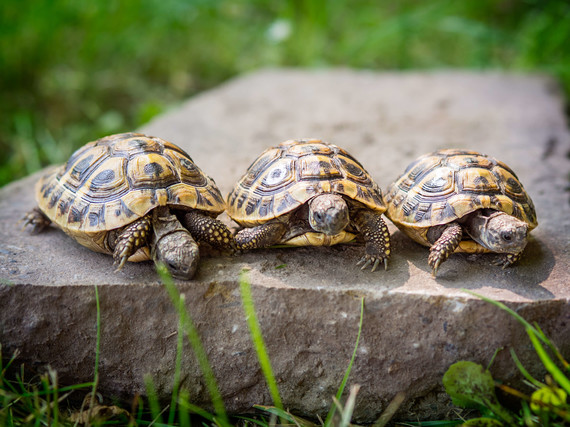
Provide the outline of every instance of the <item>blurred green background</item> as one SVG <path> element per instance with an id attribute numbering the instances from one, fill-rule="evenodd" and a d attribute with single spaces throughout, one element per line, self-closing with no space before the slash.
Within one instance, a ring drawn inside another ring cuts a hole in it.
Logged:
<path id="1" fill-rule="evenodd" d="M 381 70 L 460 68 L 550 73 L 560 80 L 567 94 L 570 90 L 570 2 L 566 0 L 473 0 L 395 1 L 373 0 L 288 0 L 271 2 L 259 0 L 145 0 L 139 1 L 3 0 L 0 5 L 0 186 L 51 163 L 63 163 L 75 148 L 107 134 L 132 130 L 192 95 L 240 73 L 268 66 L 330 67 L 343 66 Z"/>

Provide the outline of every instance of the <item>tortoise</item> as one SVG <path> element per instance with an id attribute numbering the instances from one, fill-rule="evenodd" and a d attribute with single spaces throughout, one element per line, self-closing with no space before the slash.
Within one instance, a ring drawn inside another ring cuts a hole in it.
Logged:
<path id="1" fill-rule="evenodd" d="M 380 189 L 360 163 L 345 150 L 337 146 L 318 139 L 288 140 L 266 150 L 253 162 L 228 196 L 227 214 L 243 228 L 235 234 L 236 245 L 239 250 L 263 248 L 278 244 L 297 246 L 326 246 L 350 242 L 358 236 L 365 242 L 365 255 L 356 263 L 364 269 L 370 265 L 373 272 L 382 261 L 386 269 L 390 251 L 390 236 L 382 215 L 386 209 Z"/>
<path id="2" fill-rule="evenodd" d="M 137 133 L 124 133 L 108 136 L 89 143 L 76 151 L 65 164 L 41 177 L 36 185 L 36 198 L 38 206 L 25 216 L 25 226 L 30 225 L 33 233 L 38 233 L 52 222 L 79 243 L 92 250 L 113 255 L 115 265 L 119 271 L 127 260 L 136 262 L 151 259 L 165 264 L 173 276 L 185 279 L 193 278 L 199 259 L 199 248 L 196 241 L 205 242 L 216 248 L 234 250 L 235 243 L 229 229 L 216 218 L 225 208 L 224 200 L 214 181 L 202 172 L 187 153 L 179 147 L 160 138 Z"/>
<path id="3" fill-rule="evenodd" d="M 415 241 L 431 248 L 428 260 L 434 277 L 440 265 L 454 252 L 481 253 L 490 252 L 499 253 L 494 263 L 504 268 L 516 262 L 520 257 L 527 243 L 527 233 L 538 225 L 534 205 L 515 173 L 503 162 L 475 151 L 455 149 L 444 149 L 420 157 L 410 164 L 402 175 L 388 187 L 386 195 L 387 216 L 396 226 Z"/>

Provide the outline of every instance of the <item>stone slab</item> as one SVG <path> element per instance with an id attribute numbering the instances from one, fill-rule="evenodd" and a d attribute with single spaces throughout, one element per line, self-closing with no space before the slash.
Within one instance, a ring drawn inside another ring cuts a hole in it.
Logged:
<path id="1" fill-rule="evenodd" d="M 426 249 L 410 241 L 390 224 L 394 251 L 388 271 L 359 271 L 355 266 L 362 249 L 356 246 L 262 250 L 234 257 L 209 255 L 202 259 L 195 281 L 176 282 L 198 327 L 229 411 L 245 411 L 253 405 L 271 403 L 253 351 L 243 314 L 237 281 L 241 269 L 248 268 L 256 307 L 285 406 L 302 415 L 325 414 L 346 369 L 356 338 L 361 296 L 365 298 L 364 325 L 360 346 L 348 384 L 361 384 L 355 415 L 358 421 L 373 421 L 399 390 L 407 393 L 398 418 L 427 419 L 446 415 L 451 405 L 441 386 L 441 377 L 450 364 L 463 358 L 487 364 L 497 348 L 513 348 L 530 370 L 541 376 L 538 362 L 520 326 L 499 310 L 462 292 L 463 287 L 507 303 L 530 321 L 538 321 L 566 355 L 570 357 L 570 294 L 569 277 L 570 195 L 568 191 L 570 136 L 565 122 L 562 97 L 556 83 L 546 76 L 455 72 L 411 73 L 380 73 L 339 69 L 314 71 L 274 69 L 243 76 L 193 98 L 141 129 L 184 147 L 205 172 L 214 177 L 225 195 L 253 160 L 264 148 L 290 138 L 317 137 L 342 146 L 359 159 L 383 189 L 417 156 L 439 148 L 452 147 L 476 149 L 503 160 L 515 170 L 536 204 L 539 223 L 519 265 L 505 270 L 490 265 L 489 256 L 455 254 L 443 265 L 436 279 L 430 277 Z M 5 353 L 19 349 L 21 360 L 38 367 L 48 364 L 57 369 L 63 382 L 82 382 L 92 379 L 95 343 L 95 312 L 94 285 L 98 285 L 102 313 L 100 391 L 125 398 L 144 391 L 143 374 L 152 374 L 161 396 L 168 397 L 172 385 L 176 345 L 177 315 L 150 263 L 129 264 L 119 273 L 113 273 L 111 257 L 90 252 L 54 229 L 35 237 L 21 231 L 16 221 L 34 205 L 32 188 L 37 174 L 0 189 L 0 338 Z M 196 403 L 207 408 L 210 400 L 190 347 L 185 349 L 183 361 L 184 381 Z M 520 376 L 507 351 L 500 352 L 491 371 L 510 384 L 519 384 Z"/>

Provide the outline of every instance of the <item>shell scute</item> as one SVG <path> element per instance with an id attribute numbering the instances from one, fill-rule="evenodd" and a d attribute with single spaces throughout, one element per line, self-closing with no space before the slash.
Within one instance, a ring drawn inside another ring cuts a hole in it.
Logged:
<path id="1" fill-rule="evenodd" d="M 304 156 L 299 159 L 299 173 L 298 180 L 330 180 L 342 178 L 342 174 L 339 168 L 325 157 L 320 156 Z"/>
<path id="2" fill-rule="evenodd" d="M 60 169 L 59 178 L 64 186 L 72 191 L 76 191 L 80 188 L 84 181 L 88 179 L 93 172 L 98 169 L 99 165 L 108 155 L 108 149 L 105 147 L 96 147 L 93 145 L 83 148 L 79 156 L 74 154 L 66 164 L 65 167 Z"/>
<path id="3" fill-rule="evenodd" d="M 89 241 L 88 235 L 99 233 L 124 226 L 158 206 L 173 205 L 180 209 L 199 209 L 221 214 L 225 207 L 223 199 L 213 180 L 203 173 L 182 149 L 162 139 L 133 133 L 109 136 L 89 143 L 77 150 L 64 166 L 41 177 L 36 187 L 36 197 L 40 208 L 59 227 L 83 241 Z"/>
<path id="4" fill-rule="evenodd" d="M 415 240 L 423 244 L 428 244 L 426 234 L 429 227 L 451 222 L 480 209 L 495 209 L 506 213 L 526 222 L 530 230 L 537 226 L 536 215 L 532 201 L 516 176 L 508 166 L 495 159 L 473 151 L 449 149 L 436 152 L 422 156 L 414 161 L 406 168 L 406 172 L 390 185 L 386 193 L 386 200 L 388 207 L 386 214 L 395 224 Z"/>
<path id="5" fill-rule="evenodd" d="M 242 226 L 251 226 L 271 220 L 296 209 L 313 197 L 322 193 L 334 192 L 355 200 L 380 213 L 385 212 L 385 205 L 380 190 L 360 163 L 344 150 L 334 145 L 315 139 L 303 139 L 286 141 L 263 152 L 252 164 L 228 196 L 228 215 Z"/>

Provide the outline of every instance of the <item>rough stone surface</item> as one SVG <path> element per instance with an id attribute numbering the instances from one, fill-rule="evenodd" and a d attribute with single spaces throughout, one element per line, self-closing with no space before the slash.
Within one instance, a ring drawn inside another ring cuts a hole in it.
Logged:
<path id="1" fill-rule="evenodd" d="M 489 256 L 456 254 L 444 263 L 436 280 L 431 277 L 427 262 L 427 249 L 412 242 L 392 226 L 393 254 L 388 271 L 361 271 L 354 266 L 363 248 L 353 246 L 263 250 L 237 256 L 204 256 L 195 281 L 177 283 L 200 334 L 229 411 L 246 411 L 254 404 L 272 403 L 255 356 L 244 317 L 237 280 L 242 268 L 248 267 L 256 309 L 285 406 L 299 415 L 325 414 L 344 374 L 356 340 L 361 300 L 364 296 L 364 327 L 349 384 L 361 384 L 355 411 L 357 421 L 373 421 L 400 390 L 407 394 L 398 419 L 425 419 L 447 415 L 450 405 L 440 381 L 449 364 L 464 358 L 487 365 L 496 349 L 502 348 L 490 370 L 505 383 L 519 386 L 521 378 L 508 353 L 512 347 L 527 367 L 538 376 L 544 374 L 521 326 L 500 310 L 462 292 L 463 287 L 507 303 L 530 321 L 537 321 L 566 356 L 570 357 L 570 309 L 569 262 L 570 211 L 568 185 L 570 138 L 563 115 L 563 101 L 555 83 L 549 77 L 448 72 L 399 74 L 344 70 L 266 70 L 242 77 L 196 97 L 142 129 L 183 146 L 206 173 L 214 177 L 225 194 L 264 148 L 290 138 L 318 137 L 343 146 L 356 156 L 384 189 L 417 156 L 437 148 L 452 147 L 477 149 L 507 162 L 516 172 L 536 204 L 539 223 L 520 263 L 504 270 L 491 265 Z M 88 251 L 54 228 L 36 237 L 21 231 L 17 222 L 33 205 L 34 175 L 0 189 L 0 341 L 5 355 L 20 349 L 20 360 L 39 368 L 48 364 L 57 369 L 62 382 L 74 383 L 92 380 L 95 357 L 95 286 L 100 296 L 102 333 L 99 389 L 104 395 L 128 398 L 144 392 L 143 375 L 151 374 L 161 396 L 168 396 L 173 383 L 177 324 L 177 315 L 151 263 L 128 264 L 121 273 L 113 273 L 112 258 Z M 190 346 L 184 347 L 183 380 L 195 404 L 209 408 L 207 389 Z"/>

